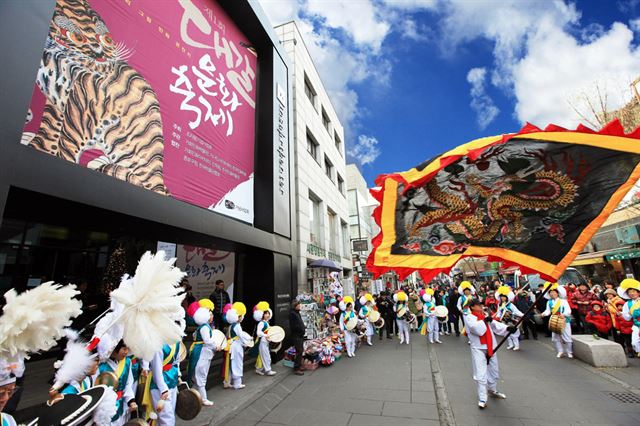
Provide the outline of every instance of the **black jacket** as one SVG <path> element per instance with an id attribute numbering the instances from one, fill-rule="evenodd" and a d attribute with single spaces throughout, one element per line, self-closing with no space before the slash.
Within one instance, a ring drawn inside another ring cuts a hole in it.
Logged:
<path id="1" fill-rule="evenodd" d="M 221 314 L 223 308 L 226 304 L 230 303 L 230 297 L 227 291 L 224 290 L 219 293 L 215 291 L 210 294 L 209 298 L 214 304 L 214 314 L 219 315 Z"/>
<path id="2" fill-rule="evenodd" d="M 290 330 L 293 338 L 304 338 L 306 328 L 304 323 L 299 312 L 295 310 L 291 310 L 289 314 Z"/>
<path id="3" fill-rule="evenodd" d="M 533 301 L 531 301 L 529 297 L 525 296 L 516 296 L 514 303 L 517 308 L 524 314 L 526 313 L 529 308 L 533 305 Z M 529 313 L 525 315 L 525 319 L 523 320 L 529 320 L 531 317 L 531 313 Z"/>

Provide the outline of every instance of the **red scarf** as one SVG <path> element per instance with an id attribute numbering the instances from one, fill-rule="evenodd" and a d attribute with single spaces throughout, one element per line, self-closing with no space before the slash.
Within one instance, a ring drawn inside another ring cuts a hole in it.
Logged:
<path id="1" fill-rule="evenodd" d="M 486 324 L 487 329 L 485 333 L 479 338 L 481 344 L 485 344 L 487 348 L 487 352 L 488 356 L 493 356 L 493 337 L 490 328 L 490 324 Z M 484 321 L 486 316 L 483 312 L 477 313 L 471 312 L 479 321 Z"/>

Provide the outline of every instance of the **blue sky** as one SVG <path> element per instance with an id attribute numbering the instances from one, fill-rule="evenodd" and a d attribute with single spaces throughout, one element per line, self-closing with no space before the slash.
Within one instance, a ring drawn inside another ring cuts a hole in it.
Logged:
<path id="1" fill-rule="evenodd" d="M 606 98 L 606 109 L 616 109 L 631 99 L 630 82 L 640 76 L 640 52 L 637 48 L 640 32 L 640 0 L 326 0 L 259 0 L 274 25 L 296 19 L 344 126 L 349 160 L 358 163 L 370 186 L 378 174 L 406 170 L 444 151 L 478 137 L 517 131 L 526 120 L 543 127 L 551 122 L 573 128 L 580 122 L 598 124 L 588 105 Z"/>

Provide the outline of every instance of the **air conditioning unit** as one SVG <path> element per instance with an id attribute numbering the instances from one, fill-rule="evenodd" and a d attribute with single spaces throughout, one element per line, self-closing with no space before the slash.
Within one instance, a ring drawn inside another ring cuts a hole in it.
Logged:
<path id="1" fill-rule="evenodd" d="M 617 238 L 618 243 L 623 244 L 636 244 L 640 243 L 640 233 L 638 225 L 634 225 L 632 226 L 622 227 L 615 230 L 616 240 Z"/>

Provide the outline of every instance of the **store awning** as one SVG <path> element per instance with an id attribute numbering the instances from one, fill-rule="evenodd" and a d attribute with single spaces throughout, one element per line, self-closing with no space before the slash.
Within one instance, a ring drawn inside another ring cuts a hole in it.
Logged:
<path id="1" fill-rule="evenodd" d="M 606 260 L 622 260 L 636 258 L 640 258 L 640 249 L 636 248 L 631 248 L 633 249 L 628 249 L 623 251 L 619 251 L 615 253 L 607 254 L 605 257 Z"/>
<path id="2" fill-rule="evenodd" d="M 600 256 L 596 257 L 581 259 L 577 259 L 573 261 L 573 262 L 569 265 L 573 267 L 577 266 L 581 266 L 595 264 L 599 264 L 604 262 L 603 256 Z"/>

